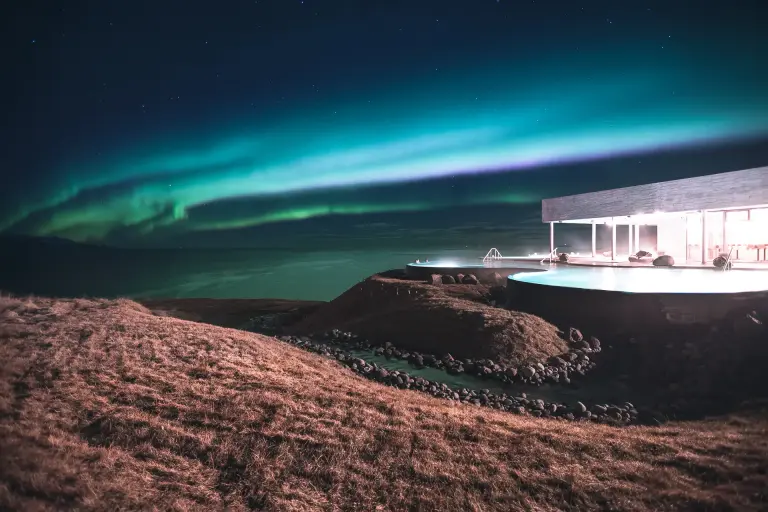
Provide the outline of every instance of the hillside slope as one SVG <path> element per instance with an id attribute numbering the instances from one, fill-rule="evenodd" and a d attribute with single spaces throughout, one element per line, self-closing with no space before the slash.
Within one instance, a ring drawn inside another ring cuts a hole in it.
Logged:
<path id="1" fill-rule="evenodd" d="M 555 326 L 534 315 L 493 307 L 487 304 L 491 289 L 483 285 L 436 285 L 375 275 L 357 284 L 335 299 L 320 307 L 291 330 L 298 334 L 320 333 L 335 328 L 352 332 L 370 340 L 381 343 L 391 342 L 398 347 L 438 354 L 449 353 L 456 357 L 487 358 L 507 364 L 515 365 L 527 362 L 538 362 L 567 351 L 567 344 L 561 339 Z"/>
<path id="2" fill-rule="evenodd" d="M 362 380 L 336 363 L 258 335 L 151 314 L 133 301 L 16 299 L 1 298 L 0 311 L 0 509 L 25 510 L 67 509 L 106 510 L 133 508 L 311 510 L 583 510 L 589 508 L 633 510 L 701 509 L 765 510 L 768 485 L 768 420 L 765 414 L 654 428 L 618 428 L 537 419 L 452 403 Z"/>
<path id="3" fill-rule="evenodd" d="M 324 305 L 326 302 L 312 301 L 302 301 L 279 299 L 217 299 L 195 298 L 183 298 L 179 299 L 146 299 L 137 301 L 155 314 L 221 326 L 242 329 L 248 326 L 252 318 L 262 315 L 279 315 L 283 323 L 287 325 L 302 319 Z"/>

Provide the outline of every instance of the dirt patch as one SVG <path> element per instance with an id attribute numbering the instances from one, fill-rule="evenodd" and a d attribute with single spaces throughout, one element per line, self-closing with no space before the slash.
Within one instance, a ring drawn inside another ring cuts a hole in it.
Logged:
<path id="1" fill-rule="evenodd" d="M 403 349 L 439 354 L 449 353 L 459 358 L 485 358 L 511 365 L 545 360 L 549 357 L 566 352 L 567 346 L 560 336 L 556 327 L 536 316 L 491 306 L 493 288 L 485 285 L 436 285 L 375 275 L 356 285 L 297 324 L 290 332 L 298 334 L 319 333 L 336 328 L 352 332 L 375 342 L 390 342 Z"/>
<path id="2" fill-rule="evenodd" d="M 219 299 L 194 298 L 190 299 L 149 299 L 139 301 L 146 307 L 159 315 L 206 323 L 224 327 L 241 328 L 245 325 L 254 317 L 267 314 L 280 314 L 285 325 L 291 325 L 317 310 L 325 302 L 309 301 L 299 301 L 276 299 Z"/>
<path id="3" fill-rule="evenodd" d="M 122 509 L 245 510 L 552 510 L 620 509 L 625 510 L 764 510 L 768 499 L 768 412 L 693 423 L 672 423 L 659 428 L 620 428 L 543 420 L 448 402 L 366 381 L 336 363 L 264 336 L 155 315 L 131 301 L 1 300 L 2 322 L 22 326 L 26 334 L 6 333 L 0 345 L 0 510 L 118 510 Z"/>

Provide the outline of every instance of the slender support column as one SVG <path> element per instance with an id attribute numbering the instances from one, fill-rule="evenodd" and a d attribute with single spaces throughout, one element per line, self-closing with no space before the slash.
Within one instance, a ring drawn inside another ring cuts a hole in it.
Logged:
<path id="1" fill-rule="evenodd" d="M 633 249 L 634 236 L 633 233 L 633 226 L 630 222 L 628 225 L 628 255 L 632 255 L 635 251 Z"/>
<path id="2" fill-rule="evenodd" d="M 554 222 L 550 222 L 550 256 L 551 256 L 555 249 L 554 240 L 555 240 L 554 235 Z"/>
<path id="3" fill-rule="evenodd" d="M 640 246 L 640 224 L 636 224 L 634 228 L 635 232 L 635 241 L 634 246 L 635 252 L 642 250 Z"/>
<path id="4" fill-rule="evenodd" d="M 701 214 L 701 225 L 702 229 L 701 238 L 701 264 L 705 265 L 707 261 L 707 234 L 706 211 L 702 209 Z"/>
<path id="5" fill-rule="evenodd" d="M 592 235 L 591 254 L 592 258 L 596 258 L 596 225 L 594 221 L 592 221 Z"/>
<path id="6" fill-rule="evenodd" d="M 616 251 L 616 227 L 615 220 L 613 217 L 611 220 L 612 237 L 611 244 L 611 261 L 615 261 Z"/>
<path id="7" fill-rule="evenodd" d="M 726 253 L 728 252 L 727 248 L 726 227 L 726 213 L 724 210 L 722 213 L 722 243 L 721 252 Z"/>

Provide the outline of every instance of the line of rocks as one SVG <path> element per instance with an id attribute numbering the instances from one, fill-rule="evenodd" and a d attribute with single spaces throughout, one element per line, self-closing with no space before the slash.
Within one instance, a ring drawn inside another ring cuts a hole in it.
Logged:
<path id="1" fill-rule="evenodd" d="M 449 284 L 465 284 L 474 285 L 479 284 L 479 279 L 473 274 L 464 274 L 460 273 L 456 275 L 444 274 L 431 274 L 429 282 L 434 285 Z"/>
<path id="2" fill-rule="evenodd" d="M 592 336 L 588 342 L 579 330 L 571 328 L 568 336 L 572 348 L 569 352 L 550 358 L 546 364 L 541 363 L 517 366 L 506 365 L 489 359 L 456 359 L 450 353 L 440 356 L 399 349 L 389 342 L 376 346 L 352 333 L 345 332 L 335 329 L 320 335 L 321 340 L 361 350 L 372 350 L 377 355 L 389 358 L 405 360 L 418 369 L 429 367 L 446 371 L 452 375 L 466 374 L 478 377 L 493 379 L 506 384 L 524 384 L 538 386 L 546 383 L 557 384 L 570 384 L 573 377 L 582 377 L 596 366 L 588 355 L 601 352 L 600 340 Z"/>
<path id="3" fill-rule="evenodd" d="M 493 379 L 506 384 L 523 384 L 537 386 L 547 383 L 552 384 L 570 384 L 572 379 L 582 377 L 596 366 L 588 355 L 601 352 L 600 340 L 592 336 L 588 342 L 579 330 L 570 328 L 568 338 L 572 348 L 569 352 L 549 358 L 548 362 L 517 366 L 508 365 L 488 359 L 456 359 L 450 353 L 441 356 L 399 349 L 389 342 L 382 345 L 375 345 L 355 334 L 334 329 L 318 336 L 322 340 L 360 350 L 373 350 L 375 354 L 391 359 L 398 359 L 406 361 L 418 369 L 429 367 L 445 371 L 452 375 L 466 374 L 477 377 Z M 252 318 L 246 330 L 272 335 L 279 330 L 280 314 L 270 314 Z"/>
<path id="4" fill-rule="evenodd" d="M 476 390 L 463 388 L 455 389 L 445 384 L 418 377 L 414 377 L 403 371 L 392 371 L 354 356 L 344 351 L 341 347 L 321 342 L 317 342 L 307 337 L 279 336 L 281 340 L 306 350 L 336 359 L 356 373 L 369 379 L 402 389 L 412 389 L 427 393 L 437 397 L 463 403 L 489 407 L 518 414 L 527 414 L 538 417 L 543 417 L 574 421 L 590 421 L 618 425 L 637 423 L 638 412 L 629 401 L 621 406 L 610 404 L 596 404 L 588 407 L 581 401 L 572 406 L 564 403 L 546 402 L 540 399 L 529 399 L 524 392 L 514 396 L 493 393 L 487 389 Z M 354 335 L 343 333 L 351 339 Z"/>
<path id="5" fill-rule="evenodd" d="M 281 326 L 283 317 L 287 316 L 287 314 L 275 313 L 270 313 L 252 317 L 250 318 L 248 322 L 244 327 L 245 330 L 268 334 L 271 334 L 277 331 Z"/>
<path id="6" fill-rule="evenodd" d="M 450 274 L 431 274 L 429 278 L 426 282 L 436 286 L 450 284 L 457 284 L 476 285 L 481 283 L 481 280 L 474 274 L 467 274 L 459 273 L 454 275 Z M 495 271 L 493 274 L 484 276 L 483 281 L 485 284 L 500 285 L 504 284 L 506 280 L 502 275 Z"/>

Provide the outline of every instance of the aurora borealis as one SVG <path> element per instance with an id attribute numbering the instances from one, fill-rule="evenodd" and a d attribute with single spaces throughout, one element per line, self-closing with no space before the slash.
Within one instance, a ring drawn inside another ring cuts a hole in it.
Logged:
<path id="1" fill-rule="evenodd" d="M 332 216 L 361 217 L 446 210 L 461 218 L 462 209 L 491 205 L 535 204 L 544 196 L 665 178 L 653 169 L 656 155 L 687 150 L 689 164 L 675 169 L 671 177 L 737 169 L 742 160 L 717 160 L 726 167 L 712 168 L 695 152 L 768 139 L 768 72 L 764 63 L 766 36 L 758 31 L 756 1 L 730 7 L 678 7 L 659 2 L 587 2 L 577 6 L 572 2 L 446 1 L 353 3 L 309 1 L 297 2 L 260 1 L 252 5 L 210 6 L 201 2 L 99 6 L 80 1 L 59 10 L 44 3 L 21 6 L 12 36 L 22 56 L 2 175 L 0 231 L 113 243 L 162 244 L 162 240 L 205 238 L 208 234 Z"/>

